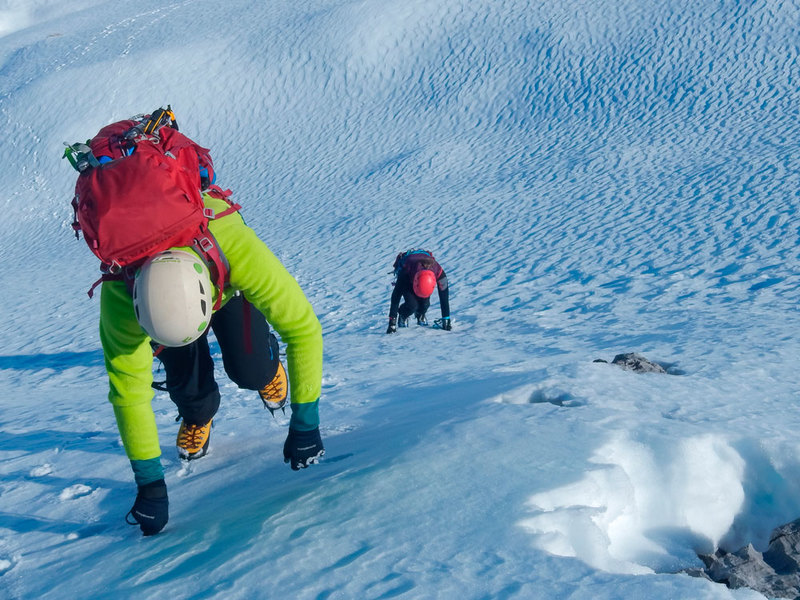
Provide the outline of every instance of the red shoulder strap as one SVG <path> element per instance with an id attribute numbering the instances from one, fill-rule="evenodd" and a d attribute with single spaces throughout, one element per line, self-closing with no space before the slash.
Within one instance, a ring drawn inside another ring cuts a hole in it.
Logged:
<path id="1" fill-rule="evenodd" d="M 214 283 L 218 291 L 216 300 L 213 309 L 214 311 L 218 310 L 221 305 L 222 298 L 228 276 L 229 269 L 229 265 L 216 240 L 211 232 L 206 230 L 203 236 L 195 240 L 194 248 L 200 256 L 204 258 L 209 265 L 212 276 L 215 280 Z"/>
<path id="2" fill-rule="evenodd" d="M 241 205 L 230 200 L 230 196 L 232 195 L 232 191 L 229 189 L 224 190 L 215 184 L 202 191 L 210 196 L 226 201 L 229 205 L 227 209 L 219 213 L 211 215 L 207 213 L 206 217 L 215 219 L 223 217 L 238 211 L 241 209 Z"/>

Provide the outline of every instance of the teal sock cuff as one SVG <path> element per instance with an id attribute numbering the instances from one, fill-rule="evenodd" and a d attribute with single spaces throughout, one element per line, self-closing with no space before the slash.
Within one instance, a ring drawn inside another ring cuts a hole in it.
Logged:
<path id="1" fill-rule="evenodd" d="M 319 427 L 318 400 L 313 402 L 300 404 L 291 404 L 292 413 L 290 421 L 290 427 L 298 431 L 310 431 Z"/>
<path id="2" fill-rule="evenodd" d="M 135 481 L 138 486 L 145 485 L 159 480 L 164 479 L 164 473 L 159 456 L 155 458 L 144 460 L 130 460 L 134 475 Z"/>

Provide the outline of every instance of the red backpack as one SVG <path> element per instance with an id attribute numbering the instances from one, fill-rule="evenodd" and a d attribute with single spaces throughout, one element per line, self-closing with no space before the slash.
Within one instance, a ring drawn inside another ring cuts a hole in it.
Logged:
<path id="1" fill-rule="evenodd" d="M 73 226 L 77 238 L 80 231 L 90 249 L 101 261 L 102 276 L 89 292 L 91 298 L 95 286 L 106 279 L 122 279 L 131 285 L 137 268 L 150 256 L 176 246 L 192 246 L 208 265 L 219 291 L 215 308 L 219 307 L 228 271 L 226 261 L 208 227 L 208 221 L 234 212 L 242 208 L 229 200 L 230 192 L 212 184 L 215 178 L 210 152 L 179 132 L 170 106 L 148 115 L 107 125 L 85 144 L 68 145 L 64 155 L 79 172 L 72 204 L 75 215 Z M 228 201 L 230 208 L 216 215 L 204 206 L 201 191 Z"/>

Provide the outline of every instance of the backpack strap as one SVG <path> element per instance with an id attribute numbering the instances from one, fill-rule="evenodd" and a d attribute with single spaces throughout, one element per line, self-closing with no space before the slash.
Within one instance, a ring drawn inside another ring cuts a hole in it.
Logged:
<path id="1" fill-rule="evenodd" d="M 218 310 L 221 305 L 224 290 L 228 283 L 230 265 L 220 247 L 217 241 L 210 230 L 206 229 L 201 237 L 195 239 L 192 247 L 206 263 L 212 276 L 213 282 L 217 289 L 217 297 L 212 311 Z"/>
<path id="2" fill-rule="evenodd" d="M 101 277 L 95 281 L 87 292 L 88 297 L 93 299 L 94 291 L 97 286 L 106 281 L 123 281 L 126 285 L 129 294 L 133 295 L 133 286 L 137 268 L 145 261 L 140 261 L 135 264 L 120 268 L 115 268 L 106 264 L 101 264 Z"/>
<path id="3" fill-rule="evenodd" d="M 224 289 L 229 282 L 228 277 L 230 266 L 216 239 L 208 228 L 205 229 L 203 237 L 196 238 L 193 247 L 198 254 L 205 260 L 215 280 L 214 282 L 218 290 L 218 295 L 213 310 L 217 310 L 220 306 Z M 225 200 L 229 206 L 222 212 L 216 213 L 210 208 L 203 209 L 205 216 L 210 220 L 218 219 L 239 211 L 242 206 L 229 199 L 232 194 L 230 189 L 224 190 L 215 184 L 202 191 L 215 198 Z"/>
<path id="4" fill-rule="evenodd" d="M 99 279 L 95 281 L 87 292 L 87 294 L 90 299 L 93 298 L 94 292 L 97 286 L 105 281 L 112 280 L 119 280 L 122 278 L 121 275 L 111 275 L 104 273 Z"/>
<path id="5" fill-rule="evenodd" d="M 205 214 L 208 219 L 218 219 L 238 211 L 243 207 L 237 203 L 233 202 L 230 198 L 233 192 L 229 189 L 223 190 L 219 185 L 211 185 L 202 191 L 212 197 L 226 201 L 230 205 L 227 209 L 219 213 L 214 213 L 211 209 L 206 209 Z"/>

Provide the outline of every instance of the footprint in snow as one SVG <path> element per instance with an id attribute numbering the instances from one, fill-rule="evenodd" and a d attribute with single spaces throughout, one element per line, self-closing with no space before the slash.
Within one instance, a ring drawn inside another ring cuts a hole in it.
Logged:
<path id="1" fill-rule="evenodd" d="M 94 491 L 91 487 L 83 484 L 75 484 L 63 490 L 60 494 L 59 499 L 63 501 L 73 500 L 74 499 L 89 495 Z"/>
<path id="2" fill-rule="evenodd" d="M 46 463 L 33 468 L 30 472 L 30 477 L 34 478 L 47 476 L 53 472 L 53 468 L 52 465 Z"/>
<path id="3" fill-rule="evenodd" d="M 5 573 L 9 571 L 13 568 L 15 563 L 11 560 L 7 558 L 0 558 L 0 576 L 4 575 Z"/>

